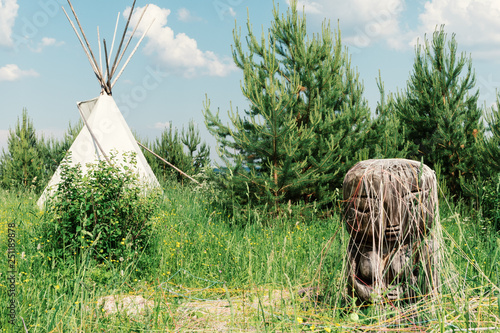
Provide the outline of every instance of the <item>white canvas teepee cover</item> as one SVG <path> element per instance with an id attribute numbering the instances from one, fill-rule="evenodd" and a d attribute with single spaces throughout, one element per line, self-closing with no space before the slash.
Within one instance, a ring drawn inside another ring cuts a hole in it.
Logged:
<path id="1" fill-rule="evenodd" d="M 115 162 L 121 162 L 123 153 L 127 153 L 132 152 L 136 153 L 136 159 L 137 163 L 135 169 L 143 185 L 151 187 L 160 187 L 159 183 L 146 160 L 125 120 L 118 108 L 112 96 L 109 96 L 104 93 L 97 98 L 89 101 L 77 103 L 86 124 L 82 129 L 68 151 L 71 152 L 71 165 L 80 164 L 84 174 L 87 170 L 87 164 L 90 163 L 94 164 L 105 159 L 99 147 L 99 144 L 107 157 L 112 152 L 117 152 L 117 158 Z M 60 175 L 61 171 L 59 166 L 38 201 L 38 205 L 42 208 L 46 199 L 53 194 L 58 184 L 61 180 Z M 93 133 L 96 140 L 92 136 Z"/>

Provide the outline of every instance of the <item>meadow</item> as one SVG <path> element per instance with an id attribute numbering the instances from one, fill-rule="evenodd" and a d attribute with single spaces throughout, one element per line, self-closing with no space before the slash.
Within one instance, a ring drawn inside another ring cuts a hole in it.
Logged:
<path id="1" fill-rule="evenodd" d="M 46 213 L 40 211 L 36 205 L 37 196 L 32 193 L 0 190 L 0 266 L 1 332 L 164 332 L 169 331 L 192 332 L 226 331 L 367 332 L 389 331 L 408 332 L 438 332 L 495 331 L 500 325 L 498 274 L 500 238 L 475 211 L 462 204 L 454 204 L 441 197 L 440 206 L 444 253 L 441 294 L 435 300 L 424 296 L 409 305 L 398 305 L 388 302 L 367 306 L 358 306 L 348 297 L 343 276 L 348 236 L 343 225 L 341 209 L 336 209 L 324 216 L 315 212 L 269 217 L 255 210 L 245 223 L 216 204 L 209 190 L 172 181 L 164 184 L 164 193 L 151 221 L 153 230 L 148 249 L 127 251 L 128 243 L 122 241 L 126 256 L 98 258 L 89 254 L 93 244 L 82 244 L 82 251 L 76 256 L 63 260 L 43 250 L 52 239 L 41 238 L 44 223 L 50 223 Z M 9 292 L 8 242 L 9 226 L 14 226 L 16 264 L 15 283 L 15 325 L 10 324 L 8 303 L 12 298 Z"/>

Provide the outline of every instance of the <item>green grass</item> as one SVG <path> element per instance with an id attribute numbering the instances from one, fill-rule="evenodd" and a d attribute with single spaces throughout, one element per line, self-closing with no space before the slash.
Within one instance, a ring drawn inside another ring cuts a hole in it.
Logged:
<path id="1" fill-rule="evenodd" d="M 42 239 L 39 231 L 48 218 L 35 207 L 36 196 L 29 193 L 0 192 L 0 298 L 0 331 L 24 332 L 23 319 L 29 332 L 138 332 L 242 330 L 259 331 L 373 331 L 382 330 L 451 332 L 453 328 L 468 329 L 500 326 L 498 303 L 499 236 L 479 223 L 479 218 L 462 205 L 452 207 L 445 202 L 441 202 L 441 216 L 444 232 L 445 260 L 443 264 L 444 283 L 440 297 L 432 302 L 425 298 L 410 307 L 399 308 L 388 304 L 358 307 L 346 300 L 343 274 L 347 237 L 338 215 L 322 219 L 312 216 L 284 217 L 270 220 L 255 213 L 252 222 L 240 227 L 234 217 L 218 208 L 207 193 L 172 183 L 165 185 L 164 198 L 153 219 L 155 233 L 149 251 L 131 252 L 121 260 L 105 260 L 99 264 L 87 251 L 67 262 L 53 257 L 42 249 L 51 239 Z M 16 326 L 10 325 L 7 309 L 7 225 L 16 223 L 16 252 L 17 258 L 16 291 Z M 109 295 L 142 296 L 151 306 L 138 315 L 126 315 L 124 311 L 109 316 L 98 300 Z M 302 297 L 298 290 L 319 286 L 322 297 Z"/>

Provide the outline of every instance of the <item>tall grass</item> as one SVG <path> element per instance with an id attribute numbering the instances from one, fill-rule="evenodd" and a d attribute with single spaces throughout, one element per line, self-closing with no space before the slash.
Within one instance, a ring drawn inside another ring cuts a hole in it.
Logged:
<path id="1" fill-rule="evenodd" d="M 484 228 L 465 206 L 442 203 L 441 208 L 445 253 L 444 283 L 440 298 L 433 300 L 424 298 L 410 307 L 399 307 L 389 304 L 358 307 L 345 297 L 344 258 L 346 254 L 347 236 L 339 215 L 321 219 L 311 216 L 280 217 L 270 223 L 265 216 L 254 214 L 253 223 L 240 226 L 233 216 L 218 207 L 207 193 L 173 182 L 165 184 L 163 201 L 153 218 L 154 235 L 151 239 L 151 252 L 131 252 L 121 260 L 98 262 L 84 250 L 71 264 L 58 260 L 43 251 L 43 247 L 51 239 L 40 239 L 40 231 L 44 223 L 49 223 L 48 214 L 39 212 L 35 205 L 36 197 L 29 193 L 0 192 L 0 298 L 5 305 L 8 298 L 5 276 L 7 271 L 7 223 L 16 222 L 17 281 L 16 286 L 16 326 L 9 325 L 6 306 L 0 309 L 0 326 L 3 331 L 24 332 L 23 319 L 29 332 L 63 332 L 224 331 L 228 330 L 275 331 L 377 331 L 381 330 L 450 332 L 454 329 L 473 329 L 500 326 L 498 300 L 499 236 Z M 112 295 L 141 295 L 151 305 L 138 315 L 128 315 L 123 311 L 113 314 L 103 308 L 100 298 Z"/>

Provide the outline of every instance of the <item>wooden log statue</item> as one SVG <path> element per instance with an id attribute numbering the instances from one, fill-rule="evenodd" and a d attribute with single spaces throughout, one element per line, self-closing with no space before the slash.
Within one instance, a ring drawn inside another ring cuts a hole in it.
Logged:
<path id="1" fill-rule="evenodd" d="M 360 302 L 367 302 L 405 300 L 412 301 L 423 295 L 437 293 L 439 284 L 438 277 L 439 257 L 437 240 L 432 228 L 439 224 L 439 213 L 437 203 L 437 186 L 435 174 L 430 168 L 416 161 L 401 159 L 379 159 L 359 162 L 346 173 L 343 185 L 344 207 L 344 221 L 350 236 L 347 258 L 348 293 Z"/>

